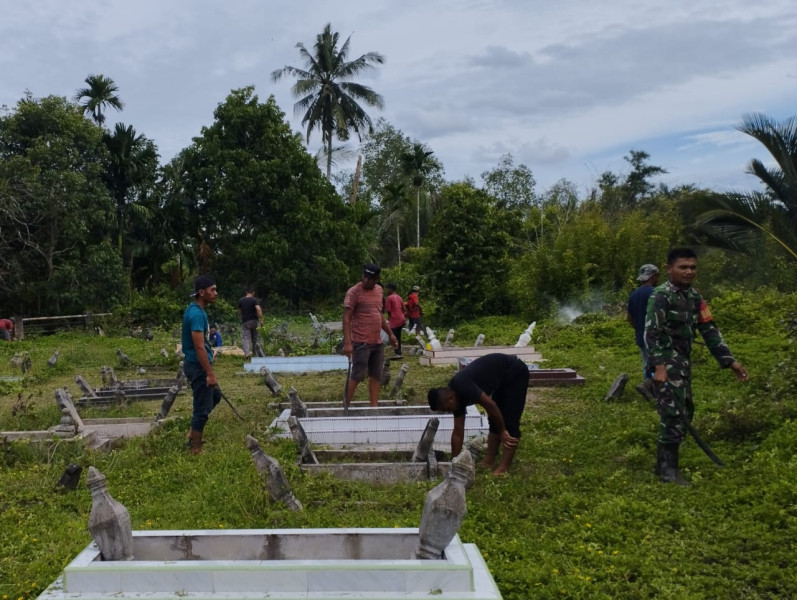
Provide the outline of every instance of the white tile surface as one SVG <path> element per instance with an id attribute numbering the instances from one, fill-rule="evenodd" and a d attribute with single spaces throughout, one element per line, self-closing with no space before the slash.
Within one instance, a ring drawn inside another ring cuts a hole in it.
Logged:
<path id="1" fill-rule="evenodd" d="M 308 571 L 308 592 L 398 592 L 403 594 L 405 590 L 405 574 L 399 570 L 373 570 L 354 569 L 343 571 Z"/>
<path id="2" fill-rule="evenodd" d="M 90 571 L 77 571 L 65 570 L 65 576 L 64 578 L 66 590 L 70 593 L 95 592 L 106 593 L 118 593 L 122 591 L 122 581 L 119 572 L 115 571 L 104 572 Z"/>
<path id="3" fill-rule="evenodd" d="M 137 570 L 135 571 L 123 571 L 121 575 L 123 590 L 127 593 L 135 592 L 140 593 L 155 592 L 178 593 L 187 592 L 212 593 L 214 588 L 212 571 L 208 570 L 201 571 L 185 570 L 181 571 L 173 570 L 168 571 L 158 570 L 149 571 Z"/>
<path id="4" fill-rule="evenodd" d="M 307 593 L 307 572 L 302 570 L 269 570 L 225 571 L 213 571 L 214 591 L 218 593 L 243 592 L 286 592 Z"/>

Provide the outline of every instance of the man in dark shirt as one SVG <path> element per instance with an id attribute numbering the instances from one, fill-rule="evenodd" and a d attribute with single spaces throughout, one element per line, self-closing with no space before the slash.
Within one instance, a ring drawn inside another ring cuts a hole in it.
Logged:
<path id="1" fill-rule="evenodd" d="M 500 445 L 504 445 L 500 463 L 493 472 L 496 476 L 507 472 L 513 460 L 521 434 L 519 427 L 525 404 L 529 378 L 528 366 L 518 357 L 497 353 L 479 357 L 452 377 L 447 387 L 430 389 L 428 393 L 428 403 L 432 410 L 454 413 L 454 425 L 451 438 L 452 458 L 459 454 L 463 446 L 466 406 L 480 404 L 488 413 L 489 427 L 487 450 L 481 464 L 490 468 L 494 466 Z"/>
<path id="2" fill-rule="evenodd" d="M 246 295 L 239 300 L 238 306 L 241 317 L 242 327 L 242 347 L 246 359 L 250 358 L 255 351 L 258 340 L 258 335 L 257 328 L 263 324 L 262 310 L 255 296 L 255 290 L 253 286 L 249 286 L 246 291 Z"/>
<path id="3" fill-rule="evenodd" d="M 643 369 L 643 380 L 651 377 L 649 368 L 647 364 L 647 351 L 644 339 L 646 314 L 648 301 L 659 280 L 659 270 L 654 264 L 644 264 L 640 268 L 637 280 L 641 284 L 630 294 L 627 304 L 626 318 L 635 331 L 635 341 L 640 351 Z"/>

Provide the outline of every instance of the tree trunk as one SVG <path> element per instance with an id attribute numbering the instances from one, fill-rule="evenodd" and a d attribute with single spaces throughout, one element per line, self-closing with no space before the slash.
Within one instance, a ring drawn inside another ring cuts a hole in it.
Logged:
<path id="1" fill-rule="evenodd" d="M 400 236 L 399 225 L 397 221 L 396 225 L 397 235 L 397 250 L 398 262 L 399 268 L 401 265 L 401 255 Z"/>
<path id="2" fill-rule="evenodd" d="M 332 136 L 330 131 L 328 139 L 327 148 L 327 173 L 326 173 L 328 181 L 331 180 L 331 174 L 332 152 Z"/>
<path id="3" fill-rule="evenodd" d="M 418 187 L 416 191 L 416 247 L 420 248 L 420 187 Z"/>
<path id="4" fill-rule="evenodd" d="M 350 204 L 353 205 L 356 203 L 357 198 L 359 181 L 361 176 L 362 160 L 362 155 L 359 155 L 356 167 L 352 186 L 352 190 L 350 198 Z"/>

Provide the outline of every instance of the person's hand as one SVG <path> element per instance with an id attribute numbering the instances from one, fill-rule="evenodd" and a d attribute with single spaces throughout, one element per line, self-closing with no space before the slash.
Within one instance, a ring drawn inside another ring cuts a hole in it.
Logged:
<path id="1" fill-rule="evenodd" d="M 218 382 L 214 372 L 210 371 L 212 372 L 207 375 L 207 385 L 208 387 L 212 387 L 217 386 Z"/>
<path id="2" fill-rule="evenodd" d="M 665 365 L 656 365 L 653 379 L 655 383 L 659 386 L 661 386 L 668 381 L 668 377 Z"/>
<path id="3" fill-rule="evenodd" d="M 504 430 L 500 435 L 501 442 L 504 447 L 509 449 L 518 446 L 518 439 L 511 436 L 507 430 Z"/>
<path id="4" fill-rule="evenodd" d="M 395 335 L 391 332 L 389 336 L 389 340 L 393 348 L 396 349 L 398 348 L 398 341 Z"/>
<path id="5" fill-rule="evenodd" d="M 343 352 L 347 357 L 352 358 L 351 357 L 353 353 L 353 346 L 351 342 L 344 342 L 343 348 Z"/>
<path id="6" fill-rule="evenodd" d="M 729 366 L 734 373 L 738 381 L 747 381 L 749 377 L 747 372 L 740 362 L 736 361 Z"/>

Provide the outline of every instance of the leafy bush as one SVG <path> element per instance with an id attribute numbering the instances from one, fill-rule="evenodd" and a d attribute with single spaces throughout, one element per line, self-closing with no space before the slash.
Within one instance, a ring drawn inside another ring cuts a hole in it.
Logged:
<path id="1" fill-rule="evenodd" d="M 484 334 L 485 338 L 484 345 L 514 345 L 522 334 L 530 324 L 512 316 L 492 316 L 490 317 L 481 317 L 461 324 L 456 327 L 454 341 L 455 345 L 472 346 L 479 334 Z M 444 340 L 445 333 L 441 331 L 437 336 Z"/>
<path id="2" fill-rule="evenodd" d="M 121 306 L 114 311 L 114 316 L 118 323 L 125 327 L 137 326 L 171 328 L 180 321 L 188 302 L 181 301 L 175 293 L 160 290 L 152 294 L 146 293 L 134 293 L 129 306 Z"/>

